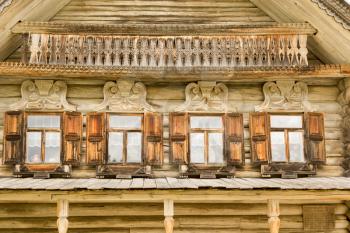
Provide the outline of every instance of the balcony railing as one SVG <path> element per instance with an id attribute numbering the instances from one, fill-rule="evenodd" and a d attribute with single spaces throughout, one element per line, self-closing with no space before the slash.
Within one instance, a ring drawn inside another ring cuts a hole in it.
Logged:
<path id="1" fill-rule="evenodd" d="M 290 32 L 285 30 L 273 32 L 264 30 L 244 30 L 240 33 L 222 30 L 218 33 L 211 33 L 207 35 L 203 32 L 192 35 L 188 32 L 183 35 L 168 35 L 164 33 L 157 35 L 144 31 L 139 34 L 135 33 L 116 35 L 107 35 L 107 33 L 95 34 L 92 27 L 91 32 L 77 33 L 49 33 L 27 32 L 23 33 L 23 62 L 33 64 L 63 64 L 85 66 L 145 67 L 174 67 L 178 68 L 185 67 L 242 67 L 281 66 L 285 67 L 298 66 L 308 66 L 307 34 L 304 30 L 301 34 L 294 30 Z M 176 30 L 176 28 L 171 28 L 167 30 Z"/>

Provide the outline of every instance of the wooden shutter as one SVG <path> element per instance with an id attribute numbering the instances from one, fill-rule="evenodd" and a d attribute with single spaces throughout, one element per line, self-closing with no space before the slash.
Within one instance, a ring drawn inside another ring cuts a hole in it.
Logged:
<path id="1" fill-rule="evenodd" d="M 64 139 L 64 163 L 67 164 L 78 164 L 80 160 L 80 150 L 81 146 L 82 130 L 82 114 L 78 112 L 65 112 L 64 115 L 63 121 L 64 129 L 63 127 Z"/>
<path id="2" fill-rule="evenodd" d="M 87 162 L 90 164 L 96 164 L 101 163 L 104 161 L 105 149 L 106 142 L 105 141 L 105 113 L 88 113 L 87 116 Z"/>
<path id="3" fill-rule="evenodd" d="M 244 138 L 243 115 L 241 114 L 236 113 L 232 113 L 230 114 L 226 114 L 225 118 L 225 136 L 226 146 L 227 164 L 230 165 L 243 165 L 244 163 Z"/>
<path id="4" fill-rule="evenodd" d="M 307 156 L 311 162 L 316 163 L 325 163 L 326 161 L 325 145 L 324 132 L 324 117 L 322 113 L 310 112 L 311 113 L 306 113 L 306 140 L 308 145 L 307 146 Z"/>
<path id="5" fill-rule="evenodd" d="M 144 144 L 146 159 L 146 163 L 149 165 L 161 165 L 163 161 L 163 121 L 162 114 L 158 113 L 145 113 L 144 116 Z"/>
<path id="6" fill-rule="evenodd" d="M 253 164 L 257 164 L 266 163 L 268 160 L 269 147 L 268 142 L 268 129 L 267 114 L 258 112 L 259 113 L 251 113 L 250 116 L 250 126 L 251 148 L 251 154 L 252 162 Z"/>
<path id="7" fill-rule="evenodd" d="M 13 164 L 20 163 L 23 158 L 23 112 L 19 111 L 10 111 L 5 113 L 4 124 L 4 156 L 3 160 L 4 164 Z"/>
<path id="8" fill-rule="evenodd" d="M 169 124 L 170 130 L 170 145 L 171 155 L 173 163 L 178 164 L 186 164 L 187 162 L 188 144 L 188 114 L 186 113 L 170 113 L 170 126 Z"/>

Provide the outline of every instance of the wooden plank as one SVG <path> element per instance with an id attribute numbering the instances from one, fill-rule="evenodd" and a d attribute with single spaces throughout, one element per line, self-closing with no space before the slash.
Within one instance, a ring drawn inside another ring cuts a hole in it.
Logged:
<path id="1" fill-rule="evenodd" d="M 130 186 L 130 189 L 143 189 L 144 183 L 144 179 L 142 178 L 134 178 L 133 177 L 132 182 Z"/>
<path id="2" fill-rule="evenodd" d="M 155 179 L 156 183 L 157 189 L 168 189 L 170 188 L 170 184 L 169 186 L 167 179 L 163 178 L 157 178 Z"/>
<path id="3" fill-rule="evenodd" d="M 146 189 L 153 189 L 157 187 L 156 184 L 155 180 L 154 179 L 150 179 L 146 178 L 144 180 L 144 184 L 143 188 Z"/>
<path id="4" fill-rule="evenodd" d="M 116 185 L 118 186 L 114 187 L 117 189 L 129 189 L 130 186 L 132 182 L 132 179 L 121 179 L 120 183 Z"/>

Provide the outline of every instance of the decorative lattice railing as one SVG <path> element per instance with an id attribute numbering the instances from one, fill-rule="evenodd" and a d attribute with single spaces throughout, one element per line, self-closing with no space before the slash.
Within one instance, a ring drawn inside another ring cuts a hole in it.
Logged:
<path id="1" fill-rule="evenodd" d="M 308 66 L 307 33 L 303 33 L 283 31 L 278 33 L 264 33 L 264 31 L 254 30 L 236 35 L 228 30 L 226 34 L 221 31 L 213 35 L 202 33 L 195 35 L 169 35 L 165 33 L 158 35 L 144 32 L 139 35 L 123 35 L 106 35 L 106 33 L 99 34 L 86 32 L 82 34 L 64 33 L 24 33 L 23 50 L 23 62 L 33 64 L 61 64 L 95 66 L 138 67 L 174 67 L 178 68 L 185 67 L 243 67 L 276 66 Z"/>

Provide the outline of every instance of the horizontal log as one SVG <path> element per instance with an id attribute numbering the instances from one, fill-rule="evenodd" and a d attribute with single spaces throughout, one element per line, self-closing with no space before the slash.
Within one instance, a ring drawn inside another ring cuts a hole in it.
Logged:
<path id="1" fill-rule="evenodd" d="M 255 216 L 245 216 L 241 217 L 231 216 L 210 217 L 196 216 L 175 216 L 175 228 L 194 228 L 229 229 L 233 228 L 254 230 L 255 229 L 268 229 L 267 221 L 269 217 Z M 80 228 L 90 229 L 101 228 L 163 228 L 163 216 L 155 217 L 157 216 L 147 217 L 133 216 L 132 218 L 128 217 L 92 217 L 69 217 L 69 229 Z M 19 228 L 23 229 L 28 228 L 56 228 L 56 218 L 47 217 L 45 218 L 0 218 L 0 228 Z M 303 229 L 303 220 L 302 216 L 281 216 L 281 229 L 285 228 L 292 229 Z M 335 229 L 345 229 L 349 224 L 346 219 L 337 219 L 335 222 Z"/>
<path id="2" fill-rule="evenodd" d="M 143 216 L 163 216 L 163 207 L 161 203 L 122 203 L 116 204 L 108 203 L 95 204 L 71 204 L 70 206 L 69 213 L 70 217 L 77 216 Z M 241 215 L 260 215 L 265 216 L 267 209 L 266 204 L 262 204 L 258 203 L 254 204 L 242 204 L 238 203 L 230 204 L 215 204 L 211 203 L 203 204 L 195 204 L 177 203 L 175 206 L 175 216 L 205 216 L 226 215 L 230 216 Z M 0 204 L 0 218 L 13 217 L 55 217 L 56 204 Z M 280 204 L 281 215 L 302 215 L 302 205 L 296 205 Z M 346 214 L 348 209 L 344 204 L 335 204 L 335 214 L 340 215 Z"/>
<path id="3" fill-rule="evenodd" d="M 99 233 L 164 233 L 164 228 L 132 228 L 128 229 L 108 228 L 100 228 L 98 229 L 69 229 L 69 233 L 84 233 L 88 232 Z M 201 228 L 195 229 L 179 228 L 175 228 L 174 231 L 176 233 L 270 233 L 269 229 L 257 229 L 253 230 L 237 229 L 209 229 Z M 25 229 L 25 233 L 57 233 L 57 229 Z M 23 229 L 0 229 L 0 233 L 23 233 Z M 296 233 L 296 229 L 280 229 L 279 233 Z M 348 229 L 336 229 L 331 232 L 334 233 L 348 233 Z"/>

